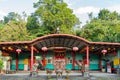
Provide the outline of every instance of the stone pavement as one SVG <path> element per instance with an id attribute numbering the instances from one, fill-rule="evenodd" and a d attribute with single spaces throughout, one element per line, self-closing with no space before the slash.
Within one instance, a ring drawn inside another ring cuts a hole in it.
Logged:
<path id="1" fill-rule="evenodd" d="M 120 74 L 114 74 L 106 73 L 96 72 L 92 72 L 90 73 L 90 77 L 89 78 L 83 77 L 82 78 L 82 74 L 78 72 L 74 73 L 76 72 L 71 72 L 69 75 L 69 79 L 66 79 L 66 73 L 63 73 L 62 79 L 56 79 L 56 74 L 54 73 L 51 74 L 51 78 L 48 78 L 47 74 L 45 73 L 47 72 L 39 72 L 38 76 L 32 77 L 31 78 L 30 73 L 20 73 L 10 74 L 0 75 L 0 80 L 120 80 Z"/>

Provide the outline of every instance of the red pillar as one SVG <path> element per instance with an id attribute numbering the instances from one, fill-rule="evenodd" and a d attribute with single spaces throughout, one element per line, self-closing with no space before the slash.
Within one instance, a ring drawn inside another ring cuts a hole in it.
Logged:
<path id="1" fill-rule="evenodd" d="M 31 46 L 31 64 L 30 71 L 32 71 L 33 61 L 33 55 L 34 51 L 33 50 L 33 46 Z"/>
<path id="2" fill-rule="evenodd" d="M 18 53 L 16 53 L 16 70 L 18 70 Z"/>
<path id="3" fill-rule="evenodd" d="M 89 46 L 87 46 L 86 49 L 86 64 L 89 68 Z"/>

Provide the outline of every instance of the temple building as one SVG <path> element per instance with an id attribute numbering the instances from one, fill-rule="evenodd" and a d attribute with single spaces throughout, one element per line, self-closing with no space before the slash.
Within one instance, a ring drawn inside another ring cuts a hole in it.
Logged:
<path id="1" fill-rule="evenodd" d="M 39 69 L 44 70 L 49 69 L 53 70 L 57 67 L 62 67 L 63 69 L 78 70 L 79 70 L 79 64 L 76 62 L 80 61 L 84 61 L 85 66 L 89 67 L 89 70 L 101 71 L 104 68 L 110 67 L 113 68 L 117 68 L 120 63 L 120 43 L 101 42 L 91 42 L 83 38 L 77 36 L 66 34 L 49 34 L 51 35 L 42 36 L 35 39 L 31 41 L 15 42 L 0 42 L 0 50 L 1 56 L 3 56 L 4 57 L 6 62 L 4 65 L 4 69 L 7 70 L 11 70 L 28 71 L 32 71 L 32 67 L 35 62 L 38 61 L 41 63 L 41 68 Z"/>

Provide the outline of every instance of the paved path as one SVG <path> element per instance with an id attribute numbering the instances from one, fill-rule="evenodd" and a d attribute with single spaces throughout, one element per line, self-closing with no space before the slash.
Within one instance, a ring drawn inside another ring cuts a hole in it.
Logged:
<path id="1" fill-rule="evenodd" d="M 71 72 L 69 75 L 69 79 L 66 79 L 66 73 L 63 74 L 62 79 L 58 79 L 61 80 L 120 80 L 120 73 L 119 75 L 117 74 L 103 73 L 98 72 L 94 72 L 90 73 L 90 77 L 88 78 L 82 77 L 82 74 L 80 73 L 75 73 Z M 2 75 L 0 76 L 0 80 L 57 80 L 56 78 L 56 74 L 55 73 L 51 74 L 51 76 L 52 74 L 51 79 L 49 79 L 47 78 L 47 74 L 45 72 L 41 72 L 37 75 L 39 76 L 34 77 L 30 77 L 29 73 L 23 73 L 9 74 Z"/>

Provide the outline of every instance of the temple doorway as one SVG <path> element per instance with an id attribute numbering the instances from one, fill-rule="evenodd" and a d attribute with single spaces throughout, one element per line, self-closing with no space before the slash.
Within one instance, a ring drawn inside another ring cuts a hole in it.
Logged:
<path id="1" fill-rule="evenodd" d="M 63 52 L 56 52 L 55 55 L 54 59 L 54 63 L 55 69 L 58 69 L 65 70 L 66 61 L 65 60 L 65 53 Z"/>

